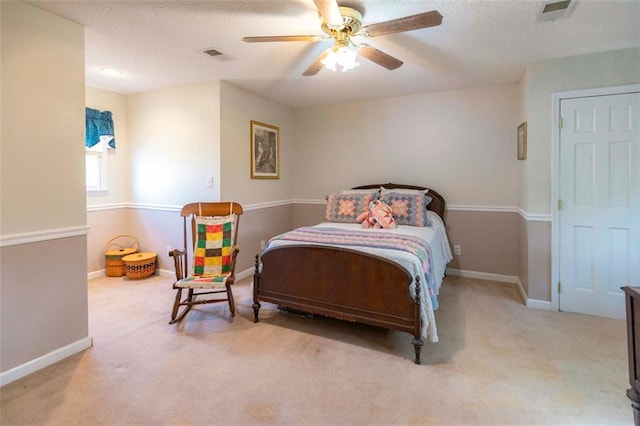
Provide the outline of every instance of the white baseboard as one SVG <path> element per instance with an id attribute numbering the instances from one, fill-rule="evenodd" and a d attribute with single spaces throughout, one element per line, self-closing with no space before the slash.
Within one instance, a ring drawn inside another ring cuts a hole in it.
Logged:
<path id="1" fill-rule="evenodd" d="M 527 299 L 526 306 L 531 308 L 545 310 L 552 310 L 552 306 L 550 301 L 547 301 L 535 299 Z"/>
<path id="2" fill-rule="evenodd" d="M 468 278 L 486 280 L 515 284 L 525 305 L 530 308 L 546 310 L 552 310 L 551 302 L 542 300 L 528 298 L 520 280 L 518 276 L 512 276 L 489 273 L 462 270 L 450 268 L 446 269 L 447 274 L 453 276 L 459 276 L 464 278 Z"/>
<path id="3" fill-rule="evenodd" d="M 101 270 L 90 272 L 87 275 L 87 279 L 90 280 L 98 278 L 101 278 L 106 276 L 105 274 L 106 270 L 105 269 L 101 269 Z M 171 270 L 156 269 L 155 274 L 158 275 L 165 277 L 171 277 L 175 276 L 175 272 Z"/>
<path id="4" fill-rule="evenodd" d="M 247 277 L 253 275 L 254 271 L 253 266 L 247 269 L 236 274 L 236 278 L 239 280 Z M 91 272 L 87 274 L 87 279 L 89 280 L 97 278 L 105 277 L 105 269 L 100 270 Z M 157 269 L 155 273 L 161 276 L 170 278 L 175 276 L 175 272 L 172 270 Z"/>
<path id="5" fill-rule="evenodd" d="M 156 274 L 161 276 L 164 277 L 171 278 L 171 277 L 175 278 L 175 271 L 171 270 L 157 269 L 156 272 Z"/>
<path id="6" fill-rule="evenodd" d="M 93 342 L 91 337 L 88 336 L 68 345 L 50 352 L 47 354 L 4 372 L 0 373 L 0 386 L 3 386 L 37 371 L 91 347 Z"/>
<path id="7" fill-rule="evenodd" d="M 236 274 L 236 279 L 239 280 L 240 280 L 253 275 L 254 273 L 254 267 L 251 267 L 247 269 L 240 272 Z"/>
<path id="8" fill-rule="evenodd" d="M 446 274 L 453 276 L 459 276 L 465 278 L 479 279 L 486 280 L 509 283 L 516 284 L 519 282 L 518 277 L 498 274 L 463 270 L 450 268 L 446 268 Z"/>
<path id="9" fill-rule="evenodd" d="M 523 286 L 522 283 L 518 277 L 517 280 L 516 285 L 521 297 L 524 304 L 528 306 L 528 298 Z"/>
<path id="10" fill-rule="evenodd" d="M 105 275 L 105 269 L 101 269 L 101 270 L 90 272 L 87 275 L 87 279 L 89 280 L 98 278 L 106 276 Z"/>

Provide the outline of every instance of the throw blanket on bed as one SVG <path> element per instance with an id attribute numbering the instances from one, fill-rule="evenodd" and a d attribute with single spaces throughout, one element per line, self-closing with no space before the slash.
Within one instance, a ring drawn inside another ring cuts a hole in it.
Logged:
<path id="1" fill-rule="evenodd" d="M 313 243 L 325 245 L 356 246 L 384 249 L 400 250 L 413 254 L 420 260 L 426 280 L 426 284 L 430 297 L 434 298 L 438 292 L 435 286 L 435 281 L 432 277 L 430 264 L 431 254 L 431 248 L 427 242 L 419 238 L 412 236 L 379 231 L 374 232 L 358 231 L 349 231 L 341 229 L 328 228 L 303 227 L 272 238 L 267 246 L 274 240 L 288 240 Z"/>

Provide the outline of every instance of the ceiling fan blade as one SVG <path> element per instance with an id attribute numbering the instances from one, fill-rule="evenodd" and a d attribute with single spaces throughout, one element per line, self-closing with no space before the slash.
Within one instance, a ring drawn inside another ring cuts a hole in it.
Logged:
<path id="1" fill-rule="evenodd" d="M 370 45 L 366 44 L 361 44 L 358 50 L 358 54 L 383 67 L 389 70 L 394 70 L 398 68 L 403 65 L 403 62 L 385 53 Z"/>
<path id="2" fill-rule="evenodd" d="M 434 10 L 432 11 L 423 13 L 374 24 L 369 25 L 363 28 L 370 37 L 373 37 L 390 34 L 408 31 L 441 25 L 443 17 L 438 11 Z"/>
<path id="3" fill-rule="evenodd" d="M 317 74 L 324 66 L 322 62 L 321 62 L 328 54 L 331 50 L 333 48 L 328 48 L 330 49 L 327 49 L 318 56 L 311 65 L 307 68 L 303 74 L 303 76 L 312 76 Z"/>
<path id="4" fill-rule="evenodd" d="M 251 43 L 256 42 L 292 42 L 290 41 L 299 42 L 312 42 L 319 41 L 323 39 L 321 36 L 307 35 L 294 35 L 290 36 L 262 36 L 244 37 L 242 41 Z"/>
<path id="5" fill-rule="evenodd" d="M 343 27 L 343 19 L 341 14 L 339 8 L 338 4 L 336 0 L 314 0 L 317 8 L 322 18 L 323 22 L 334 28 Z"/>

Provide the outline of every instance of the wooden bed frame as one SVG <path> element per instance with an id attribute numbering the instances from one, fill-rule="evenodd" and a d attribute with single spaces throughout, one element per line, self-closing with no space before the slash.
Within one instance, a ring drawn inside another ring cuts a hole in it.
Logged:
<path id="1" fill-rule="evenodd" d="M 420 353 L 424 343 L 421 333 L 420 285 L 415 286 L 416 294 L 411 297 L 408 290 L 413 278 L 402 266 L 381 257 L 343 248 L 300 244 L 272 248 L 261 256 L 256 255 L 253 288 L 254 323 L 259 321 L 260 302 L 269 302 L 283 307 L 339 319 L 407 332 L 413 335 L 412 341 L 415 352 L 415 364 L 421 364 Z M 430 188 L 428 194 L 433 200 L 427 208 L 435 212 L 444 220 L 445 199 Z M 388 189 L 406 188 L 422 190 L 427 188 L 418 186 L 387 183 L 361 186 L 352 189 L 375 189 L 382 186 Z"/>

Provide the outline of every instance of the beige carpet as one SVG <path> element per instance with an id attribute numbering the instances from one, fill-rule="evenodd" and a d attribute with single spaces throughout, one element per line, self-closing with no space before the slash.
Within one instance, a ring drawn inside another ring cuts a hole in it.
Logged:
<path id="1" fill-rule="evenodd" d="M 209 305 L 192 312 L 180 326 L 167 324 L 173 296 L 170 279 L 156 277 L 134 281 L 118 278 L 102 278 L 89 282 L 90 335 L 94 340 L 93 348 L 1 388 L 1 425 L 23 424 L 144 425 L 180 424 L 193 425 L 276 424 L 632 424 L 632 412 L 625 394 L 627 383 L 626 329 L 623 321 L 525 308 L 514 285 L 451 277 L 446 278 L 440 297 L 441 308 L 436 312 L 440 342 L 423 346 L 423 365 L 414 365 L 411 335 L 318 317 L 310 319 L 280 313 L 271 305 L 263 305 L 260 324 L 252 323 L 250 280 L 236 284 L 238 315 L 231 321 L 226 304 Z"/>

